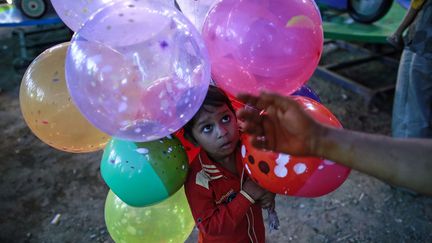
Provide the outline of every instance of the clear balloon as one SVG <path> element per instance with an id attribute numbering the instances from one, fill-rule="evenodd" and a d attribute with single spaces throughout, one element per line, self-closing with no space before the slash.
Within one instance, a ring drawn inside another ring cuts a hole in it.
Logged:
<path id="1" fill-rule="evenodd" d="M 211 8 L 218 0 L 177 0 L 177 2 L 182 12 L 194 25 L 199 31 L 201 31 L 204 23 L 204 21 L 207 16 L 207 14 Z"/>
<path id="2" fill-rule="evenodd" d="M 316 157 L 304 157 L 292 156 L 287 154 L 268 152 L 256 149 L 250 143 L 247 135 L 242 135 L 242 145 L 241 150 L 246 170 L 253 180 L 266 189 L 275 193 L 303 197 L 318 197 L 329 193 L 341 186 L 348 176 L 351 170 L 347 167 L 335 163 L 331 161 Z M 309 98 L 298 96 L 292 96 L 302 107 L 306 112 L 319 122 L 330 126 L 339 127 L 343 127 L 332 113 L 321 104 Z"/>
<path id="3" fill-rule="evenodd" d="M 109 140 L 110 136 L 102 132 L 89 123 L 82 115 L 71 100 L 66 84 L 64 67 L 66 54 L 69 43 L 63 43 L 50 48 L 45 51 L 36 58 L 30 65 L 24 74 L 20 89 L 20 101 L 21 111 L 26 122 L 29 127 L 36 136 L 44 142 L 57 149 L 68 152 L 79 153 L 90 152 L 102 149 Z"/>
<path id="4" fill-rule="evenodd" d="M 101 9 L 119 0 L 50 0 L 57 14 L 61 19 L 71 30 L 76 31 L 94 14 Z M 157 0 L 170 5 L 173 6 L 175 2 L 172 0 Z M 148 1 L 150 0 L 143 0 Z"/>
<path id="5" fill-rule="evenodd" d="M 249 1 L 227 0 L 221 0 L 210 10 L 205 21 L 203 29 L 203 36 L 209 50 L 212 67 L 212 76 L 218 86 L 235 95 L 242 91 L 257 94 L 262 90 L 266 90 L 283 94 L 290 94 L 296 90 L 310 78 L 318 64 L 323 49 L 323 32 L 321 18 L 313 0 L 255 0 Z"/>
<path id="6" fill-rule="evenodd" d="M 188 167 L 188 159 L 185 151 L 179 140 L 175 137 L 170 136 L 159 140 L 143 143 L 138 143 L 116 139 L 112 139 L 105 148 L 101 162 L 100 168 L 102 177 L 114 193 L 129 205 L 136 207 L 142 207 L 157 203 L 169 197 L 182 187 L 187 175 Z"/>
<path id="7" fill-rule="evenodd" d="M 106 7 L 90 18 L 73 37 L 66 59 L 66 78 L 72 98 L 86 118 L 101 130 L 115 137 L 127 140 L 144 142 L 162 138 L 180 129 L 197 112 L 205 97 L 210 80 L 210 68 L 207 51 L 199 33 L 181 13 L 166 5 L 151 1 L 120 1 Z"/>
<path id="8" fill-rule="evenodd" d="M 184 242 L 191 233 L 195 224 L 183 188 L 181 188 L 178 192 L 166 200 L 158 204 L 147 207 L 139 208 L 129 206 L 126 204 L 111 191 L 109 191 L 105 204 L 105 222 L 109 233 L 115 242 L 139 243 L 146 242 Z"/>

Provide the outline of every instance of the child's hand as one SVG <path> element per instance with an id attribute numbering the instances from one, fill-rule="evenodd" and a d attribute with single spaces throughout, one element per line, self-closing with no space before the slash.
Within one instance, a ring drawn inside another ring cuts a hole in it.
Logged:
<path id="1" fill-rule="evenodd" d="M 266 192 L 266 190 L 262 188 L 249 178 L 248 177 L 243 185 L 243 189 L 242 190 L 246 192 L 250 197 L 256 201 L 260 199 Z"/>
<path id="2" fill-rule="evenodd" d="M 276 194 L 272 193 L 273 192 L 266 191 L 260 199 L 258 200 L 260 204 L 263 209 L 274 209 L 275 207 L 275 198 Z"/>

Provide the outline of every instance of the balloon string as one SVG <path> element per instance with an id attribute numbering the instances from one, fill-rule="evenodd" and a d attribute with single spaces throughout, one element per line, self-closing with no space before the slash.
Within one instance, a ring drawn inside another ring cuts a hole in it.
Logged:
<path id="1" fill-rule="evenodd" d="M 240 105 L 246 109 L 252 109 L 259 112 L 261 114 L 259 115 L 263 115 L 266 112 L 263 110 L 261 110 L 249 104 L 246 104 L 240 101 L 234 99 L 230 99 L 232 104 L 236 103 L 234 104 Z"/>
<path id="2" fill-rule="evenodd" d="M 241 105 L 242 106 L 246 106 L 246 104 L 237 100 L 233 99 L 231 99 L 231 103 L 235 103 Z"/>
<path id="3" fill-rule="evenodd" d="M 200 1 L 196 0 L 193 2 L 195 2 L 194 5 L 194 20 L 196 27 L 198 24 L 198 2 Z"/>

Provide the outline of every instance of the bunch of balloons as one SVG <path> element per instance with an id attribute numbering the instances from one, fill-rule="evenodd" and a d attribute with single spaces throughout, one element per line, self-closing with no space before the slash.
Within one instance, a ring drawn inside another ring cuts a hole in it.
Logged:
<path id="1" fill-rule="evenodd" d="M 192 230 L 193 222 L 182 188 L 188 169 L 188 158 L 178 138 L 169 135 L 181 128 L 198 110 L 206 94 L 210 80 L 210 63 L 206 47 L 200 34 L 189 20 L 175 8 L 173 0 L 120 1 L 116 0 L 72 1 L 53 0 L 52 3 L 58 15 L 75 33 L 71 41 L 48 49 L 33 61 L 24 76 L 20 92 L 21 109 L 26 122 L 34 133 L 44 142 L 55 148 L 69 152 L 91 152 L 105 148 L 101 164 L 102 176 L 121 206 L 106 210 L 107 226 L 115 229 L 110 231 L 113 238 L 121 241 L 122 237 L 129 234 L 132 241 L 142 242 L 148 240 L 156 241 L 185 240 Z M 131 233 L 131 225 L 116 223 L 134 219 L 140 227 L 135 234 Z M 121 211 L 127 207 L 140 207 L 144 213 L 130 218 L 135 209 Z M 166 234 L 166 228 L 171 228 L 172 234 Z M 156 214 L 154 218 L 149 219 L 150 214 Z M 165 222 L 153 222 L 160 219 Z M 125 232 L 118 235 L 116 231 Z M 116 217 L 115 221 L 109 220 Z"/>
<path id="2" fill-rule="evenodd" d="M 90 152 L 105 148 L 101 163 L 101 174 L 110 189 L 105 206 L 106 223 L 113 240 L 121 242 L 171 242 L 184 241 L 190 233 L 194 223 L 182 187 L 187 174 L 188 164 L 200 150 L 183 138 L 181 129 L 201 107 L 212 77 L 216 84 L 230 94 L 233 104 L 237 109 L 243 105 L 232 96 L 240 92 L 257 93 L 262 89 L 288 95 L 299 95 L 296 99 L 309 113 L 321 122 L 340 127 L 336 118 L 319 103 L 319 97 L 305 84 L 317 66 L 322 52 L 323 33 L 320 15 L 313 0 L 252 0 L 248 1 L 228 0 L 176 0 L 182 12 L 174 8 L 174 0 L 79 0 L 73 1 L 51 0 L 56 12 L 68 27 L 75 32 L 71 41 L 50 48 L 34 60 L 24 76 L 20 92 L 21 109 L 25 120 L 36 136 L 46 143 L 58 149 L 70 152 Z M 337 188 L 348 177 L 349 169 L 319 158 L 302 158 L 256 150 L 244 138 L 242 149 L 245 166 L 250 176 L 262 186 L 274 192 L 289 195 L 311 197 L 323 195 Z"/>

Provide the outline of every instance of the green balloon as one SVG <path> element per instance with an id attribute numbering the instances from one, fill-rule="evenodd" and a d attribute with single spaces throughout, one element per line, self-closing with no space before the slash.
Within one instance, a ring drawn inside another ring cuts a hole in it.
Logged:
<path id="1" fill-rule="evenodd" d="M 161 242 L 171 242 L 176 243 L 185 241 L 191 233 L 195 224 L 183 188 L 166 200 L 160 203 L 151 206 L 138 208 L 127 205 L 110 190 L 107 197 L 105 205 L 105 222 L 109 233 L 115 242 L 120 243 L 126 243 Z"/>
<path id="2" fill-rule="evenodd" d="M 169 136 L 165 138 L 149 142 L 136 142 L 121 140 L 113 138 L 105 148 L 100 167 L 102 176 L 106 183 L 114 193 L 126 203 L 132 206 L 139 207 L 147 206 L 162 201 L 180 189 L 183 185 L 187 175 L 188 167 L 188 160 L 187 155 L 181 143 L 177 138 Z"/>

